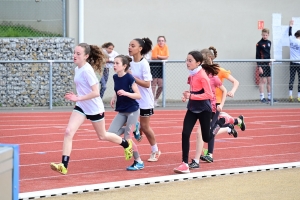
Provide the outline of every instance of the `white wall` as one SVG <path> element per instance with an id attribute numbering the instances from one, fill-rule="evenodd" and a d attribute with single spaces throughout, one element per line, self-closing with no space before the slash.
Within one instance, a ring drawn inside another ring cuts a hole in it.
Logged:
<path id="1" fill-rule="evenodd" d="M 101 45 L 106 42 L 111 42 L 115 44 L 115 50 L 122 54 L 127 54 L 128 45 L 131 40 L 137 37 L 149 37 L 155 45 L 158 34 L 166 36 L 170 52 L 170 60 L 184 60 L 188 52 L 192 50 L 206 48 L 210 46 L 215 46 L 218 51 L 218 59 L 255 59 L 256 44 L 261 38 L 261 30 L 258 30 L 258 21 L 263 20 L 266 28 L 272 29 L 272 13 L 282 13 L 282 25 L 288 25 L 289 21 L 292 17 L 299 17 L 299 1 L 293 0 L 280 1 L 278 0 L 254 0 L 250 1 L 232 0 L 214 0 L 210 1 L 190 0 L 153 0 L 149 1 L 141 0 L 129 0 L 125 1 L 115 0 L 85 0 L 85 29 L 84 34 L 85 42 L 92 44 Z M 233 75 L 240 81 L 240 86 L 236 94 L 234 99 L 241 100 L 245 99 L 254 100 L 259 99 L 259 92 L 254 80 L 255 63 L 228 64 L 224 63 L 221 65 L 227 69 L 231 70 Z M 168 65 L 166 73 L 167 75 L 166 86 L 167 90 L 166 99 L 176 99 L 180 100 L 181 94 L 183 89 L 187 89 L 186 80 L 188 74 L 184 63 L 172 65 Z M 274 77 L 274 82 L 277 84 L 274 89 L 274 98 L 284 98 L 288 96 L 288 86 L 289 72 L 287 62 L 285 67 L 277 68 Z M 68 0 L 68 37 L 74 37 L 78 42 L 78 0 Z M 113 82 L 110 77 L 108 84 L 108 88 L 103 99 L 109 100 L 113 94 Z M 283 59 L 289 59 L 289 47 L 283 47 Z M 226 81 L 225 86 L 229 89 L 233 86 Z M 271 29 L 270 40 L 272 40 L 272 31 Z M 110 76 L 114 73 L 111 69 Z"/>
<path id="2" fill-rule="evenodd" d="M 109 41 L 115 44 L 115 50 L 120 53 L 126 54 L 128 45 L 133 38 L 140 37 L 149 37 L 155 45 L 157 35 L 165 35 L 170 51 L 170 60 L 183 60 L 190 50 L 206 48 L 212 45 L 216 47 L 218 51 L 220 59 L 254 58 L 255 54 L 255 45 L 261 38 L 261 32 L 257 27 L 258 20 L 263 20 L 266 27 L 271 29 L 272 21 L 272 13 L 282 13 L 282 24 L 287 26 L 291 17 L 296 17 L 300 15 L 299 10 L 299 2 L 295 0 L 289 0 L 283 1 L 275 0 L 254 0 L 250 1 L 230 0 L 197 1 L 195 0 L 153 0 L 149 1 L 141 0 L 129 0 L 125 1 L 115 0 L 85 0 L 85 38 L 85 42 L 100 45 Z M 73 37 L 78 38 L 78 30 L 77 23 L 78 19 L 77 0 L 68 0 L 68 37 Z M 289 53 L 288 48 L 284 48 L 284 54 L 283 58 L 288 58 Z M 270 37 L 272 40 L 272 30 Z"/>

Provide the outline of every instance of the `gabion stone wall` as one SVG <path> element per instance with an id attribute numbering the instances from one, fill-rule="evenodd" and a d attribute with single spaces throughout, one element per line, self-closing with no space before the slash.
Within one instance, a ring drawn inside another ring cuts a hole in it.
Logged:
<path id="1" fill-rule="evenodd" d="M 40 106 L 49 106 L 49 63 L 22 63 L 22 60 L 73 60 L 74 39 L 70 38 L 0 38 L 0 107 L 17 107 Z M 53 93 L 53 99 L 52 97 L 53 106 L 69 106 L 74 104 L 64 100 L 64 94 L 68 91 L 73 91 L 74 89 L 73 79 L 74 73 L 74 66 L 72 62 L 68 63 L 53 63 L 52 89 Z M 1 63 L 1 61 L 21 61 L 17 63 Z"/>

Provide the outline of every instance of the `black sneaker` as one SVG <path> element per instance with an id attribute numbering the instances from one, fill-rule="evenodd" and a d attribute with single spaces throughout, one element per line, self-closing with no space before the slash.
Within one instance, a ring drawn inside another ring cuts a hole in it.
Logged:
<path id="1" fill-rule="evenodd" d="M 277 100 L 275 99 L 273 99 L 273 103 L 277 103 Z M 268 99 L 268 103 L 271 103 L 271 99 Z"/>
<path id="2" fill-rule="evenodd" d="M 200 160 L 205 161 L 206 161 L 204 158 L 205 155 L 201 155 L 200 158 Z"/>
<path id="3" fill-rule="evenodd" d="M 213 162 L 213 158 L 208 154 L 209 155 L 204 155 L 203 157 L 203 161 L 205 161 L 209 163 Z"/>
<path id="4" fill-rule="evenodd" d="M 268 102 L 264 97 L 262 100 L 261 98 L 261 103 L 268 103 Z"/>
<path id="5" fill-rule="evenodd" d="M 194 161 L 196 160 L 192 159 L 192 161 L 189 165 L 188 163 L 190 169 L 194 169 L 199 168 L 199 164 Z"/>
<path id="6" fill-rule="evenodd" d="M 245 131 L 246 127 L 244 120 L 243 114 L 242 116 L 241 114 L 238 118 L 241 120 L 241 124 L 238 124 L 238 125 L 242 131 Z"/>
<path id="7" fill-rule="evenodd" d="M 234 129 L 234 125 L 230 124 L 228 126 L 231 130 L 231 132 L 227 134 L 232 135 L 236 138 L 238 135 L 237 131 Z"/>

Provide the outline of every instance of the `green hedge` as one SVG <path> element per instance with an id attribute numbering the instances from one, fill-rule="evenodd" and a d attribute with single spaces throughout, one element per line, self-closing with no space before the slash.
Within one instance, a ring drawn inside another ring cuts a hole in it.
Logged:
<path id="1" fill-rule="evenodd" d="M 58 34 L 47 32 L 39 31 L 30 27 L 27 27 L 23 25 L 0 25 L 0 37 L 62 37 L 62 34 Z"/>

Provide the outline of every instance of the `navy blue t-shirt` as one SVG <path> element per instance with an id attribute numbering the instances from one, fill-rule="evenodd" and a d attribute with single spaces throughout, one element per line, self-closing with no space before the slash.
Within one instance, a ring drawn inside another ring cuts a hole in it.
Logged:
<path id="1" fill-rule="evenodd" d="M 138 110 L 139 109 L 139 105 L 137 101 L 126 96 L 119 96 L 116 92 L 122 89 L 127 92 L 134 93 L 133 88 L 132 90 L 132 85 L 135 81 L 135 80 L 131 74 L 127 73 L 122 77 L 118 77 L 117 73 L 113 75 L 114 83 L 114 89 L 116 93 L 117 98 L 115 111 L 121 112 L 124 113 L 134 112 Z"/>

